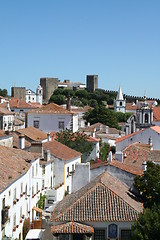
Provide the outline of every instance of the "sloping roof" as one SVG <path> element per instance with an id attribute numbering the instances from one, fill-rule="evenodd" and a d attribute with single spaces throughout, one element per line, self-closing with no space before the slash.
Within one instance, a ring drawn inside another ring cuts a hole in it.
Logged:
<path id="1" fill-rule="evenodd" d="M 123 150 L 123 162 L 121 162 L 117 160 L 116 159 L 109 163 L 109 165 L 113 166 L 127 172 L 137 175 L 143 175 L 142 166 L 143 161 L 149 161 L 149 159 L 148 157 L 152 151 L 150 146 L 148 144 L 134 143 L 130 145 Z M 160 156 L 160 150 L 159 152 L 159 158 Z"/>
<path id="2" fill-rule="evenodd" d="M 4 132 L 6 131 L 0 130 L 0 138 L 6 137 L 8 135 Z"/>
<path id="3" fill-rule="evenodd" d="M 72 111 L 68 111 L 68 110 L 63 108 L 63 107 L 58 105 L 54 103 L 49 103 L 51 104 L 48 104 L 44 106 L 41 107 L 41 108 L 29 111 L 29 113 L 42 114 L 74 114 L 74 112 Z"/>
<path id="4" fill-rule="evenodd" d="M 14 113 L 10 111 L 6 108 L 5 107 L 0 107 L 0 114 L 3 115 L 14 115 Z M 0 104 L 0 106 L 2 106 L 2 104 Z"/>
<path id="5" fill-rule="evenodd" d="M 152 126 L 151 129 L 158 133 L 159 135 L 160 133 L 160 126 Z"/>
<path id="6" fill-rule="evenodd" d="M 158 121 L 159 123 L 160 119 L 160 107 L 154 107 L 153 110 L 153 121 L 156 122 Z"/>
<path id="7" fill-rule="evenodd" d="M 53 212 L 51 219 L 56 222 L 72 221 L 83 222 L 115 222 L 132 221 L 138 218 L 138 214 L 142 209 L 142 205 L 133 198 L 131 197 L 131 193 L 128 192 L 128 187 L 107 172 L 99 176 L 91 182 L 76 192 L 72 194 L 66 196 L 61 202 L 57 204 Z"/>
<path id="8" fill-rule="evenodd" d="M 0 146 L 0 192 L 4 190 L 5 188 L 16 180 L 25 173 L 27 172 L 31 165 L 29 165 L 31 164 L 25 161 L 27 160 L 31 160 L 31 161 L 37 158 L 38 156 L 39 155 L 35 154 L 21 150 L 17 149 Z"/>
<path id="9" fill-rule="evenodd" d="M 117 143 L 129 138 L 140 133 L 141 132 L 146 130 L 139 130 L 139 131 L 126 135 L 117 139 L 115 143 L 117 144 Z"/>
<path id="10" fill-rule="evenodd" d="M 160 162 L 160 150 L 154 150 L 150 151 L 150 152 L 147 157 L 146 160 L 147 161 L 149 161 Z"/>
<path id="11" fill-rule="evenodd" d="M 134 111 L 132 110 L 136 111 L 137 107 L 136 104 L 130 103 L 126 103 L 126 110 L 127 110 L 130 111 L 128 110 Z"/>
<path id="12" fill-rule="evenodd" d="M 117 95 L 116 100 L 124 100 L 121 87 L 119 86 L 118 94 Z"/>
<path id="13" fill-rule="evenodd" d="M 34 141 L 39 141 L 47 139 L 47 133 L 44 132 L 38 129 L 31 126 L 29 127 L 17 130 L 17 133 L 25 135 L 26 137 Z"/>
<path id="14" fill-rule="evenodd" d="M 19 136 L 16 132 L 12 132 L 13 140 L 13 147 L 15 148 L 19 148 Z M 27 140 L 25 138 L 25 148 L 27 148 L 31 147 L 31 143 Z"/>
<path id="15" fill-rule="evenodd" d="M 67 223 L 54 226 L 51 227 L 51 233 L 54 234 L 72 234 L 76 233 L 81 234 L 91 233 L 92 234 L 94 233 L 94 229 L 93 227 L 82 224 L 75 222 L 69 222 Z"/>
<path id="16" fill-rule="evenodd" d="M 49 142 L 43 143 L 43 149 L 46 150 L 50 150 L 51 155 L 52 155 L 57 158 L 62 160 L 66 160 L 65 161 L 73 159 L 77 157 L 81 156 L 81 153 L 78 152 L 57 141 L 55 140 Z"/>

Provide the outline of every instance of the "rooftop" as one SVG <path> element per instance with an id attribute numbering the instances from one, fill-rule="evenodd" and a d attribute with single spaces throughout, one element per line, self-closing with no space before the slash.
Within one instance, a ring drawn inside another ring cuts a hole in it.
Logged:
<path id="1" fill-rule="evenodd" d="M 82 156 L 80 155 L 82 154 L 78 152 L 57 141 L 55 140 L 49 142 L 43 143 L 43 149 L 46 150 L 50 150 L 51 155 L 52 155 L 57 158 L 65 161 L 74 159 L 74 158 Z"/>
<path id="2" fill-rule="evenodd" d="M 107 172 L 99 176 L 91 182 L 76 192 L 72 194 L 68 195 L 60 202 L 56 206 L 53 212 L 51 219 L 56 222 L 72 221 L 81 222 L 119 222 L 132 221 L 138 218 L 139 211 L 142 211 L 142 204 L 136 201 L 133 195 L 128 191 L 128 187 Z"/>
<path id="3" fill-rule="evenodd" d="M 41 141 L 47 139 L 47 133 L 44 132 L 36 128 L 30 126 L 30 127 L 25 128 L 17 130 L 16 132 L 20 134 L 23 134 L 24 135 L 31 140 L 36 141 Z"/>
<path id="4" fill-rule="evenodd" d="M 28 113 L 43 114 L 74 114 L 74 112 L 73 111 L 69 111 L 61 106 L 58 105 L 54 103 L 50 103 L 50 104 L 45 105 L 38 109 L 32 110 Z"/>
<path id="5" fill-rule="evenodd" d="M 30 153 L 22 150 L 11 148 L 0 146 L 0 192 L 2 192 L 5 188 L 11 184 L 21 176 L 27 172 L 31 165 L 29 164 L 31 163 L 26 162 L 26 160 L 30 160 L 31 161 L 37 158 L 39 156 L 36 154 Z"/>

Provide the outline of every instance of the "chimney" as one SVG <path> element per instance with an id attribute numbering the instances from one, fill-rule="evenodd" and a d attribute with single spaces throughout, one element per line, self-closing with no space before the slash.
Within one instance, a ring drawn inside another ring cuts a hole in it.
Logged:
<path id="1" fill-rule="evenodd" d="M 146 161 L 143 161 L 142 166 L 142 170 L 145 171 L 147 170 L 147 165 Z"/>
<path id="2" fill-rule="evenodd" d="M 67 100 L 67 110 L 70 111 L 71 109 L 70 96 L 71 95 L 68 95 Z"/>
<path id="3" fill-rule="evenodd" d="M 49 160 L 50 162 L 50 150 L 45 150 L 44 153 L 44 160 L 48 162 Z"/>
<path id="4" fill-rule="evenodd" d="M 49 133 L 48 131 L 47 136 L 48 142 L 51 141 L 50 131 Z"/>
<path id="5" fill-rule="evenodd" d="M 7 110 L 12 111 L 10 110 L 9 101 L 7 101 L 7 102 Z"/>
<path id="6" fill-rule="evenodd" d="M 116 152 L 115 155 L 115 159 L 121 162 L 123 162 L 123 152 Z"/>
<path id="7" fill-rule="evenodd" d="M 108 162 L 112 162 L 112 151 L 110 151 L 108 157 Z"/>
<path id="8" fill-rule="evenodd" d="M 20 134 L 19 137 L 19 149 L 25 149 L 25 136 L 22 134 Z"/>
<path id="9" fill-rule="evenodd" d="M 148 140 L 148 143 L 151 148 L 151 150 L 153 150 L 152 137 L 150 136 Z"/>
<path id="10" fill-rule="evenodd" d="M 106 126 L 106 135 L 108 132 L 109 128 L 110 127 Z"/>
<path id="11" fill-rule="evenodd" d="M 38 142 L 33 142 L 31 143 L 30 152 L 36 153 L 40 153 L 42 156 L 43 158 L 43 147 L 42 142 L 40 142 L 36 141 Z"/>

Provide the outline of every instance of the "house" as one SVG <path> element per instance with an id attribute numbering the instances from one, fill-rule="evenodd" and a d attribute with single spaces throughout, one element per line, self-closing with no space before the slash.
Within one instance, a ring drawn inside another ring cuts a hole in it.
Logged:
<path id="1" fill-rule="evenodd" d="M 37 154 L 35 154 L 16 149 L 0 146 L 0 213 L 0 239 L 3 239 L 4 235 L 13 239 L 19 238 L 22 233 L 22 229 L 24 221 L 24 219 L 29 217 L 31 222 L 35 217 L 35 213 L 33 210 L 34 205 L 35 207 L 39 198 L 40 192 L 42 192 L 42 184 L 41 173 L 39 165 L 39 158 Z"/>
<path id="2" fill-rule="evenodd" d="M 124 149 L 128 146 L 133 143 L 138 142 L 146 144 L 151 143 L 149 144 L 153 144 L 153 149 L 156 150 L 160 150 L 160 144 L 159 146 L 160 136 L 160 127 L 158 126 L 150 126 L 152 127 L 142 130 L 139 131 L 122 137 L 116 140 L 116 152 L 122 151 Z"/>
<path id="3" fill-rule="evenodd" d="M 32 126 L 41 130 L 45 132 L 58 132 L 66 129 L 70 129 L 71 131 L 76 132 L 78 129 L 78 114 L 68 110 L 56 104 L 52 103 L 46 105 L 41 108 L 30 111 L 27 113 L 26 114 L 26 127 Z"/>
<path id="4" fill-rule="evenodd" d="M 66 193 L 71 193 L 72 191 L 72 174 L 75 170 L 75 166 L 77 163 L 81 163 L 81 153 L 78 152 L 55 140 L 49 142 L 43 143 L 43 149 L 46 153 L 49 151 L 52 158 L 53 158 L 54 162 L 54 193 L 53 191 L 54 197 L 54 201 L 56 202 L 62 200 L 62 199 Z"/>
<path id="5" fill-rule="evenodd" d="M 131 235 L 131 226 L 136 219 L 138 218 L 138 214 L 142 211 L 142 204 L 136 201 L 133 196 L 129 191 L 127 186 L 122 183 L 117 179 L 108 173 L 106 172 L 99 176 L 91 182 L 79 190 L 74 193 L 65 197 L 62 201 L 58 203 L 53 211 L 51 219 L 53 226 L 51 226 L 51 231 L 54 236 L 59 239 L 114 239 L 129 240 Z"/>
<path id="6" fill-rule="evenodd" d="M 109 160 L 107 170 L 108 172 L 130 187 L 131 190 L 134 191 L 133 183 L 136 175 L 141 176 L 146 169 L 147 165 L 147 162 L 150 161 L 154 162 L 156 164 L 160 164 L 160 150 L 153 150 L 153 146 L 149 144 L 144 144 L 137 142 L 128 146 L 121 152 L 116 153 L 114 158 L 109 158 Z"/>
<path id="7" fill-rule="evenodd" d="M 7 109 L 3 107 L 0 107 L 0 129 L 4 131 L 13 131 L 14 125 L 14 114 Z"/>
<path id="8" fill-rule="evenodd" d="M 36 93 L 30 89 L 27 89 L 26 92 L 26 103 L 40 103 L 42 106 L 43 96 L 43 87 L 42 89 L 41 85 L 39 85 L 36 90 Z"/>
<path id="9" fill-rule="evenodd" d="M 9 134 L 5 132 L 2 130 L 0 130 L 0 146 L 12 147 L 11 148 L 13 147 L 13 138 L 12 134 Z"/>

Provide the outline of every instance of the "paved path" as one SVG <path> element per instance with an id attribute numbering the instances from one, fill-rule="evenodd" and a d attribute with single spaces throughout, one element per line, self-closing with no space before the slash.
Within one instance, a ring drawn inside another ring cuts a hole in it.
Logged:
<path id="1" fill-rule="evenodd" d="M 42 219 L 42 228 L 46 230 L 45 231 L 43 234 L 42 240 L 53 240 L 53 236 L 50 231 L 51 224 L 50 221 L 48 222 L 44 219 Z"/>

